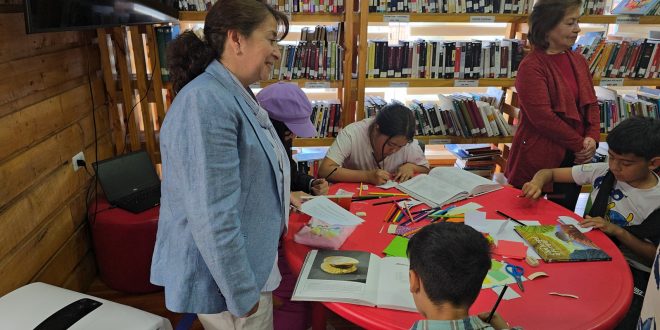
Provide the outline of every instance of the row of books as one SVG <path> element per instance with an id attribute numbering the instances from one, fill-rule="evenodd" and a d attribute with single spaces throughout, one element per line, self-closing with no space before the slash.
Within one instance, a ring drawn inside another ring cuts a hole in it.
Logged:
<path id="1" fill-rule="evenodd" d="M 532 7 L 532 0 L 369 0 L 369 12 L 406 12 L 415 13 L 484 13 L 517 14 L 526 14 Z"/>
<path id="2" fill-rule="evenodd" d="M 446 96 L 438 95 L 438 102 L 421 102 L 414 99 L 408 106 L 414 113 L 416 121 L 416 135 L 448 135 L 468 137 L 513 136 L 513 129 L 507 122 L 498 108 L 492 104 L 479 100 L 480 94 L 458 93 Z M 381 97 L 371 96 L 365 99 L 365 111 L 369 117 L 374 116 L 380 108 L 387 104 Z"/>
<path id="3" fill-rule="evenodd" d="M 647 117 L 656 119 L 660 119 L 660 90 L 641 86 L 635 94 L 626 94 L 620 95 L 614 90 L 607 88 L 596 86 L 596 92 L 600 109 L 600 128 L 601 133 L 608 133 L 620 122 L 628 118 L 635 116 Z"/>
<path id="4" fill-rule="evenodd" d="M 336 137 L 341 128 L 341 111 L 342 109 L 340 101 L 316 101 L 311 104 L 313 104 L 312 113 L 310 119 L 315 126 L 318 133 L 316 137 L 318 138 L 327 137 Z"/>
<path id="5" fill-rule="evenodd" d="M 367 78 L 413 78 L 446 79 L 511 78 L 515 77 L 520 63 L 524 55 L 524 41 L 515 39 L 504 39 L 493 41 L 482 41 L 478 40 L 466 41 L 429 41 L 425 40 L 407 41 L 400 41 L 398 45 L 389 45 L 387 41 L 373 40 L 368 40 Z"/>
<path id="6" fill-rule="evenodd" d="M 326 26 L 306 27 L 301 30 L 301 40 L 295 45 L 288 45 L 280 44 L 281 59 L 279 63 L 275 63 L 270 79 L 284 80 L 299 79 L 322 80 L 339 80 L 343 79 L 343 66 L 344 50 L 341 45 L 342 39 L 343 23 L 339 23 L 335 26 Z"/>
<path id="7" fill-rule="evenodd" d="M 660 0 L 623 0 L 612 10 L 612 14 L 623 15 L 660 15 Z"/>
<path id="8" fill-rule="evenodd" d="M 283 12 L 290 13 L 342 13 L 344 10 L 344 0 L 267 0 L 266 3 L 276 9 Z M 218 1 L 216 0 L 179 0 L 174 2 L 175 8 L 184 11 L 208 11 L 212 5 Z"/>
<path id="9" fill-rule="evenodd" d="M 584 15 L 603 15 L 605 11 L 605 8 L 607 0 L 584 0 L 582 4 L 581 13 Z"/>
<path id="10" fill-rule="evenodd" d="M 282 12 L 299 13 L 344 13 L 344 0 L 267 0 L 266 3 Z"/>
<path id="11" fill-rule="evenodd" d="M 654 39 L 648 38 L 637 40 L 607 40 L 603 37 L 595 38 L 585 35 L 576 46 L 575 49 L 586 57 L 592 74 L 596 77 L 623 78 L 658 78 L 660 66 L 660 53 L 659 49 L 660 39 Z"/>

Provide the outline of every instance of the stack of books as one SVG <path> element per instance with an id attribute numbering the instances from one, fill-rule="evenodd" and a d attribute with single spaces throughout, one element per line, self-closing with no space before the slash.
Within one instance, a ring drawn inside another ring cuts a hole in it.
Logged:
<path id="1" fill-rule="evenodd" d="M 492 147 L 488 144 L 449 144 L 444 147 L 458 158 L 453 166 L 486 178 L 492 178 L 496 166 L 495 157 L 501 155 L 501 150 Z"/>

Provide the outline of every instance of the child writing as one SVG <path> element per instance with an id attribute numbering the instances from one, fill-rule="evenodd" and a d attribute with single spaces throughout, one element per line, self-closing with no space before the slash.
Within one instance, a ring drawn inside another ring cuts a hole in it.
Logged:
<path id="1" fill-rule="evenodd" d="M 469 316 L 468 311 L 479 294 L 484 279 L 491 266 L 490 247 L 483 235 L 472 228 L 463 224 L 453 223 L 437 223 L 426 226 L 410 239 L 407 252 L 410 262 L 410 289 L 417 309 L 425 319 L 416 322 L 411 329 L 457 330 L 500 329 L 508 328 L 508 324 L 495 312 L 489 324 L 485 322 L 491 312 L 484 312 L 476 316 Z"/>
<path id="2" fill-rule="evenodd" d="M 405 181 L 413 177 L 415 173 L 429 173 L 429 164 L 417 141 L 413 140 L 415 129 L 415 119 L 411 110 L 400 104 L 391 104 L 382 108 L 375 117 L 350 124 L 341 131 L 322 162 L 319 169 L 319 175 L 324 177 L 329 176 L 329 181 L 354 182 L 366 182 L 375 185 L 380 185 L 386 183 L 394 174 L 394 179 L 400 182 Z"/>
<path id="3" fill-rule="evenodd" d="M 536 199 L 540 197 L 544 186 L 553 182 L 573 182 L 579 185 L 592 184 L 594 188 L 589 199 L 593 203 L 581 225 L 583 227 L 594 227 L 600 229 L 615 241 L 630 265 L 635 286 L 632 305 L 618 329 L 633 329 L 638 318 L 651 265 L 660 237 L 660 178 L 653 172 L 660 164 L 660 121 L 648 118 L 634 117 L 623 121 L 608 134 L 609 157 L 608 164 L 602 163 L 585 164 L 567 168 L 544 169 L 536 173 L 532 180 L 523 185 L 522 192 L 525 197 Z"/>

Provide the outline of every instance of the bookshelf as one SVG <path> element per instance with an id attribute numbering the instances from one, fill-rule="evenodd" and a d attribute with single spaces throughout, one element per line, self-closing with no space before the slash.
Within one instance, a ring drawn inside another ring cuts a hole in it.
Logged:
<path id="1" fill-rule="evenodd" d="M 342 104 L 342 127 L 364 118 L 365 88 L 399 88 L 403 87 L 418 88 L 426 87 L 439 88 L 468 86 L 481 87 L 499 87 L 506 89 L 514 86 L 516 78 L 481 78 L 466 84 L 469 79 L 391 78 L 367 78 L 367 61 L 359 60 L 367 58 L 367 45 L 368 35 L 367 30 L 370 24 L 379 24 L 391 22 L 452 23 L 507 23 L 507 28 L 503 38 L 513 38 L 526 31 L 527 14 L 504 14 L 482 13 L 460 14 L 392 12 L 388 13 L 369 12 L 369 1 L 345 1 L 344 13 L 339 14 L 327 13 L 288 13 L 292 23 L 329 23 L 344 22 L 344 44 L 345 50 L 344 81 L 324 81 L 300 79 L 290 81 L 297 84 L 302 88 L 336 88 L 338 96 Z M 585 15 L 580 19 L 580 23 L 605 24 L 660 24 L 660 16 L 643 16 L 635 18 L 625 15 Z M 426 143 L 510 143 L 513 137 L 484 137 L 466 138 L 454 136 L 417 136 L 416 138 Z M 660 86 L 660 79 L 623 79 L 617 80 L 594 78 L 594 85 L 613 86 Z M 334 142 L 334 138 L 297 138 L 293 144 L 298 147 L 315 146 L 327 146 Z M 183 22 L 202 22 L 205 18 L 206 12 L 188 12 L 182 11 L 179 18 Z M 264 87 L 276 81 L 264 81 L 259 83 L 257 87 Z M 354 66 L 357 75 L 352 75 Z"/>

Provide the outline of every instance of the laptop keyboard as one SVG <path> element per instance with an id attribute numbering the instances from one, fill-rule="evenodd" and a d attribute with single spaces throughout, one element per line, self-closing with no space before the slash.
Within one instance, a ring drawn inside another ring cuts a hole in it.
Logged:
<path id="1" fill-rule="evenodd" d="M 126 205 L 138 205 L 142 203 L 146 200 L 151 198 L 155 195 L 156 196 L 160 196 L 160 186 L 154 186 L 154 187 L 137 192 L 120 199 L 119 199 L 117 204 Z"/>

